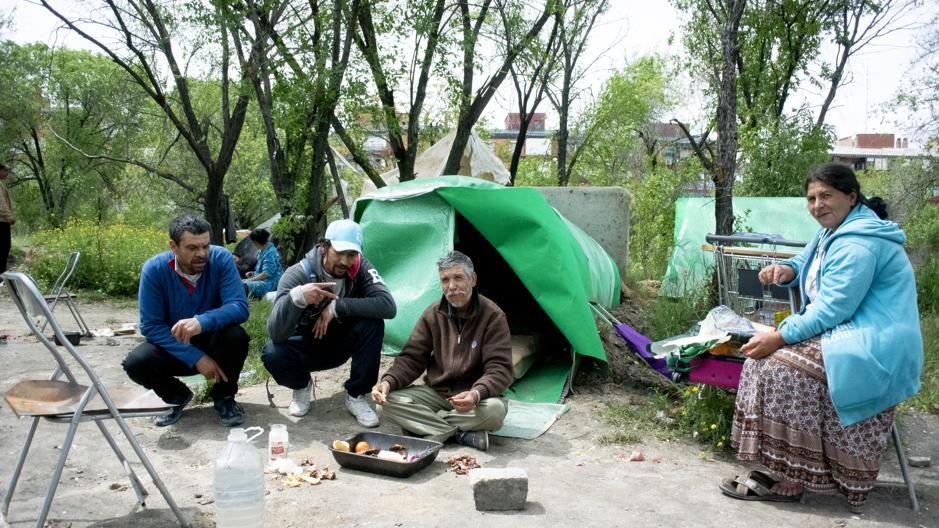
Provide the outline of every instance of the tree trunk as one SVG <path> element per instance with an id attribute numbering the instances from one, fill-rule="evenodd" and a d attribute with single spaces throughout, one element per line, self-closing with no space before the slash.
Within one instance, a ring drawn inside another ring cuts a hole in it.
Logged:
<path id="1" fill-rule="evenodd" d="M 717 166 L 712 176 L 715 186 L 715 218 L 717 235 L 728 235 L 732 233 L 734 220 L 732 190 L 735 174 L 738 141 L 737 132 L 737 58 L 740 53 L 738 35 L 740 21 L 746 2 L 745 0 L 729 0 L 727 4 L 727 16 L 721 33 L 722 65 L 717 113 L 718 141 Z"/>
<path id="2" fill-rule="evenodd" d="M 557 134 L 558 151 L 557 154 L 557 173 L 559 186 L 568 186 L 569 182 L 569 178 L 567 161 L 568 155 L 569 128 L 569 101 L 570 93 L 569 88 L 570 84 L 568 76 L 569 72 L 565 71 L 565 81 L 562 89 L 561 100 L 559 107 L 559 126 Z"/>

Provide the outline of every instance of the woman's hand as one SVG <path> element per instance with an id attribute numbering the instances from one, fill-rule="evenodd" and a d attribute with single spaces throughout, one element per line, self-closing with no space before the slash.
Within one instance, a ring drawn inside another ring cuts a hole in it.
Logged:
<path id="1" fill-rule="evenodd" d="M 772 264 L 761 269 L 758 275 L 760 281 L 763 285 L 778 284 L 783 284 L 792 281 L 795 277 L 795 272 L 790 266 L 781 264 Z"/>
<path id="2" fill-rule="evenodd" d="M 779 332 L 775 330 L 771 332 L 758 332 L 745 344 L 739 350 L 750 359 L 761 359 L 773 353 L 786 344 Z"/>

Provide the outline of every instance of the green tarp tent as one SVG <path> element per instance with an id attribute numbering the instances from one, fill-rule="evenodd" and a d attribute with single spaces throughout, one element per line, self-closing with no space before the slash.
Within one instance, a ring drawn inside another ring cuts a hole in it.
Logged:
<path id="1" fill-rule="evenodd" d="M 702 245 L 706 244 L 705 235 L 715 232 L 714 199 L 709 197 L 687 197 L 678 199 L 676 206 L 673 250 L 660 291 L 661 295 L 672 297 L 681 296 L 685 290 L 697 288 L 701 281 L 708 280 L 714 264 L 713 253 L 702 251 Z M 738 223 L 754 232 L 780 235 L 784 239 L 796 241 L 810 241 L 820 226 L 807 212 L 805 197 L 733 197 L 734 215 L 739 218 Z"/>
<path id="2" fill-rule="evenodd" d="M 537 191 L 529 188 L 508 188 L 482 180 L 454 175 L 405 182 L 380 189 L 355 201 L 354 218 L 364 227 L 364 252 L 379 271 L 395 297 L 399 315 L 385 325 L 385 354 L 398 354 L 423 310 L 442 296 L 435 261 L 453 248 L 466 252 L 474 261 L 479 278 L 479 292 L 493 299 L 506 312 L 513 334 L 536 334 L 539 358 L 531 369 L 506 392 L 507 397 L 525 401 L 557 403 L 563 396 L 579 355 L 607 361 L 588 302 L 594 301 L 608 308 L 619 302 L 620 280 L 615 263 L 595 241 L 556 212 Z"/>

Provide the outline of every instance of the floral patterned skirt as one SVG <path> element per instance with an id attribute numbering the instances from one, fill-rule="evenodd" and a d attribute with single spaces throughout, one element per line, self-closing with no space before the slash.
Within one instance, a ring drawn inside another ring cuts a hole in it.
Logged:
<path id="1" fill-rule="evenodd" d="M 882 456 L 893 421 L 894 408 L 844 428 L 836 414 L 828 390 L 820 340 L 816 337 L 784 348 L 763 359 L 746 361 L 741 375 L 732 430 L 732 445 L 738 449 L 738 460 L 757 462 L 814 492 L 837 489 L 846 496 L 851 505 L 859 506 L 864 503 L 878 475 Z"/>

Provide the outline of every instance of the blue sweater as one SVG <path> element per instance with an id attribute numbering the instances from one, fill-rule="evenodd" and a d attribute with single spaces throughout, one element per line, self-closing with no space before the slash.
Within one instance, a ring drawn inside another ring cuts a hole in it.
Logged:
<path id="1" fill-rule="evenodd" d="M 916 297 L 915 280 L 910 262 L 902 247 L 906 237 L 895 223 L 879 219 L 874 212 L 864 205 L 857 205 L 849 213 L 842 224 L 823 241 L 824 259 L 819 269 L 818 292 L 815 300 L 783 321 L 778 329 L 786 343 L 796 343 L 820 334 L 830 395 L 842 425 L 847 426 L 877 414 L 915 394 L 919 390 L 923 359 L 923 348 Z M 803 299 L 807 299 L 805 291 L 806 277 L 820 240 L 829 230 L 821 228 L 801 254 L 783 263 L 793 268 L 797 275 Z"/>
<path id="2" fill-rule="evenodd" d="M 190 292 L 190 287 L 173 269 L 174 254 L 168 250 L 149 259 L 142 268 L 138 297 L 140 317 L 140 331 L 147 341 L 162 348 L 192 368 L 205 354 L 195 346 L 178 342 L 169 331 L 178 320 L 194 317 L 199 321 L 203 332 L 214 331 L 229 325 L 242 323 L 248 319 L 248 304 L 237 268 L 230 252 L 219 246 L 210 246 L 208 261 L 195 287 Z"/>

